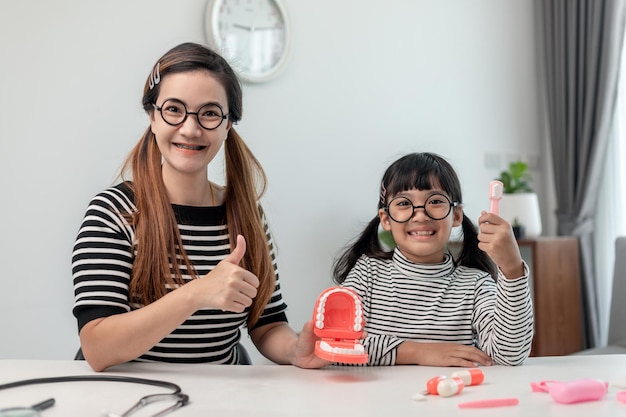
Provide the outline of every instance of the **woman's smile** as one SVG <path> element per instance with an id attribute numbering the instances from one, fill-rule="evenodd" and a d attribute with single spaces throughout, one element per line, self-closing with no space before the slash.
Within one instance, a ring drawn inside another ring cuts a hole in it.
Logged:
<path id="1" fill-rule="evenodd" d="M 175 146 L 180 149 L 184 150 L 197 151 L 203 150 L 207 148 L 207 146 L 195 145 L 186 144 L 180 143 L 174 143 L 174 147 Z"/>

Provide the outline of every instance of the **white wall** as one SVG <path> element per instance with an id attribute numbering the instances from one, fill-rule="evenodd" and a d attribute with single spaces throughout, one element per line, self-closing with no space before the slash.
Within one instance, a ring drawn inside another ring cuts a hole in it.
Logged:
<path id="1" fill-rule="evenodd" d="M 294 30 L 293 54 L 285 71 L 271 83 L 244 86 L 244 119 L 237 128 L 267 169 L 270 185 L 264 201 L 278 246 L 281 278 L 292 324 L 297 329 L 310 317 L 315 299 L 330 284 L 332 258 L 375 215 L 379 181 L 386 166 L 402 154 L 415 151 L 434 151 L 447 157 L 462 176 L 466 211 L 474 220 L 486 206 L 487 183 L 511 158 L 539 158 L 534 184 L 540 196 L 546 193 L 544 158 L 541 79 L 538 75 L 533 2 L 526 0 L 418 0 L 325 0 L 307 1 L 285 0 Z M 148 124 L 140 105 L 143 84 L 155 60 L 169 48 L 183 41 L 204 42 L 203 18 L 206 0 L 169 1 L 153 0 L 90 2 L 71 0 L 17 2 L 0 0 L 0 156 L 1 224 L 0 358 L 71 358 L 78 345 L 75 321 L 71 313 L 73 298 L 70 263 L 72 245 L 87 202 L 97 192 L 114 182 L 118 166 Z M 486 152 L 502 162 L 498 167 L 485 165 Z M 552 219 L 544 214 L 544 230 Z M 221 163 L 210 170 L 219 174 Z"/>

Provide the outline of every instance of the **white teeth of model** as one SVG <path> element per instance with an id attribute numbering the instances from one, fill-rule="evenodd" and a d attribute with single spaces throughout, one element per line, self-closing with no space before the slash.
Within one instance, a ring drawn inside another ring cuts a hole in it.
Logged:
<path id="1" fill-rule="evenodd" d="M 363 317 L 362 302 L 359 297 L 352 293 L 338 288 L 330 291 L 325 294 L 320 298 L 315 319 L 316 320 L 315 324 L 316 328 L 320 329 L 324 329 L 325 311 L 325 305 L 330 295 L 336 293 L 340 292 L 349 294 L 352 298 L 354 302 L 354 314 L 355 316 L 353 330 L 356 331 L 361 331 L 363 327 Z"/>
<path id="2" fill-rule="evenodd" d="M 332 348 L 327 342 L 323 341 L 321 341 L 320 344 L 320 348 L 325 351 L 330 352 L 332 352 Z"/>
<path id="3" fill-rule="evenodd" d="M 355 344 L 353 349 L 341 348 L 334 348 L 330 346 L 327 342 L 322 341 L 320 344 L 320 348 L 325 351 L 332 353 L 349 354 L 360 354 L 364 352 L 364 347 L 360 344 Z"/>

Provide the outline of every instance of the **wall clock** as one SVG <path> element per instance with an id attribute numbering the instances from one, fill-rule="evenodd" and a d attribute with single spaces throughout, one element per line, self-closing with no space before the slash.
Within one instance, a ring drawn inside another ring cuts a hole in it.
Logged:
<path id="1" fill-rule="evenodd" d="M 209 45 L 221 54 L 238 73 L 242 80 L 250 82 L 264 82 L 274 77 L 284 68 L 289 54 L 291 37 L 289 20 L 284 6 L 280 0 L 209 0 L 206 7 L 205 26 L 205 33 Z"/>

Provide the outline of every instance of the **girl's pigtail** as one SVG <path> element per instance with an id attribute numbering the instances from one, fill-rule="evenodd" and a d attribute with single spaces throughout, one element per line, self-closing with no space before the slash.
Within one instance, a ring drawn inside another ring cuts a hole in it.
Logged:
<path id="1" fill-rule="evenodd" d="M 384 259 L 388 259 L 392 257 L 393 252 L 388 252 L 383 249 L 378 234 L 380 223 L 380 219 L 377 215 L 369 223 L 361 234 L 353 244 L 347 247 L 341 255 L 335 260 L 333 268 L 333 280 L 338 284 L 343 283 L 351 270 L 362 255 L 366 255 L 372 257 Z"/>

